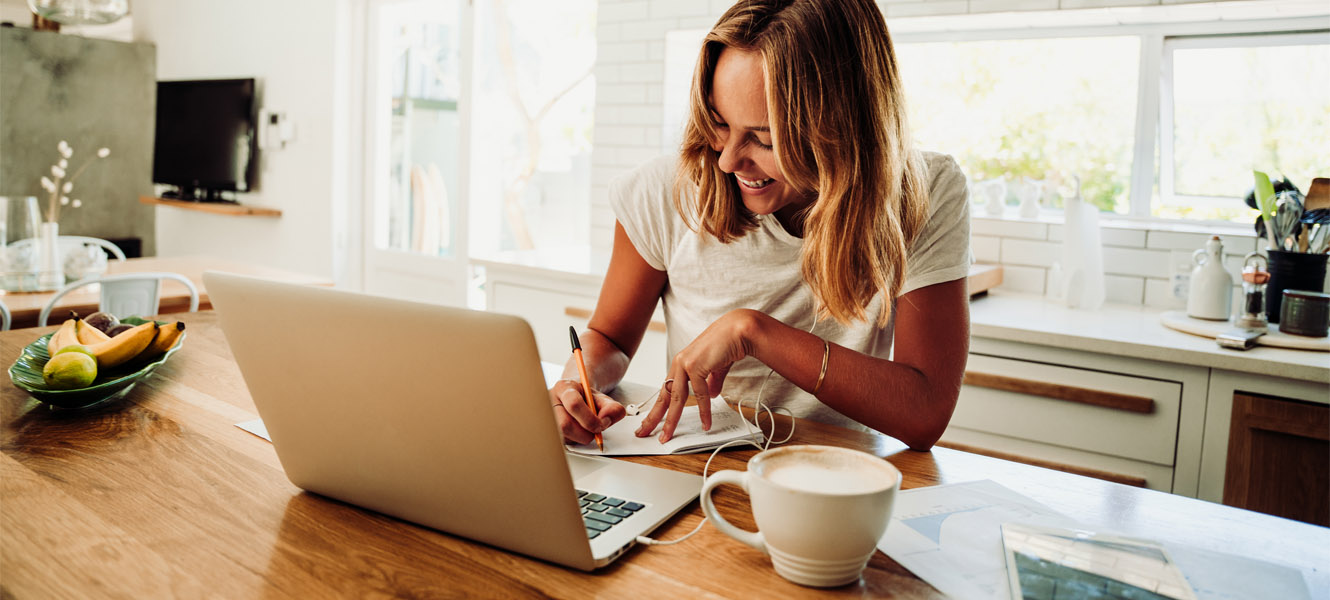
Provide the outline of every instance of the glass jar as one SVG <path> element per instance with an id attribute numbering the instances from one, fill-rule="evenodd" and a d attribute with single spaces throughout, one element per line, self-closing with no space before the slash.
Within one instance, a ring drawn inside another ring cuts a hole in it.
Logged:
<path id="1" fill-rule="evenodd" d="M 29 7 L 33 13 L 45 19 L 68 25 L 100 25 L 115 22 L 129 13 L 129 0 L 28 0 Z"/>

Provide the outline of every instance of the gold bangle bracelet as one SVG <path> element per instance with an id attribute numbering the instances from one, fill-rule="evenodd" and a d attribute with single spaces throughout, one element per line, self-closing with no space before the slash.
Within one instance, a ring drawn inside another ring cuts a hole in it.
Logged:
<path id="1" fill-rule="evenodd" d="M 827 370 L 829 355 L 829 343 L 824 339 L 824 354 L 822 358 L 822 363 L 820 372 L 816 383 L 812 391 L 812 395 L 816 396 L 819 392 L 826 374 Z"/>

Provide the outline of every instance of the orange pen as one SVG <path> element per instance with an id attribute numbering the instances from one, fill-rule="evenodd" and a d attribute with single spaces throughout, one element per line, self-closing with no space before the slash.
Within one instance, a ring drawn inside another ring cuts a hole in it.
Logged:
<path id="1" fill-rule="evenodd" d="M 569 329 L 573 352 L 576 359 L 582 385 L 586 402 L 593 415 L 597 415 L 597 410 L 592 398 L 592 392 L 589 384 L 589 380 L 583 358 L 579 339 L 574 327 L 570 325 Z M 595 439 L 600 451 L 604 452 L 603 438 L 601 433 L 595 433 Z"/>

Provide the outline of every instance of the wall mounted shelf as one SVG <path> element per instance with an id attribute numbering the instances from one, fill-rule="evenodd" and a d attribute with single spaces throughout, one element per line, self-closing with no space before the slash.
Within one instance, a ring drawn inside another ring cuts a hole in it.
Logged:
<path id="1" fill-rule="evenodd" d="M 238 216 L 249 216 L 280 217 L 283 213 L 277 209 L 249 206 L 229 203 L 211 202 L 193 202 L 147 196 L 140 196 L 140 202 L 144 204 L 152 204 L 169 206 L 183 209 L 223 215 Z"/>

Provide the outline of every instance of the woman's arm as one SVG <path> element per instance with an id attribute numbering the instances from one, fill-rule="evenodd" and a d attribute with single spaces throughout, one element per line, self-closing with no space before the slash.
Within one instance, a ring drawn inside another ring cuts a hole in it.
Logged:
<path id="1" fill-rule="evenodd" d="M 968 352 L 969 331 L 968 298 L 964 278 L 915 290 L 899 298 L 896 309 L 893 361 L 830 344 L 826 372 L 816 398 L 848 417 L 902 441 L 915 450 L 927 450 L 938 440 L 947 426 L 959 393 Z M 739 309 L 726 314 L 675 356 L 670 377 L 689 379 L 694 390 L 716 390 L 731 364 L 745 356 L 753 356 L 802 389 L 812 393 L 821 370 L 824 347 L 822 339 L 756 311 Z M 658 402 L 638 433 L 652 431 L 666 411 Z M 676 410 L 671 410 L 661 438 L 668 441 L 677 422 Z M 671 395 L 670 409 L 681 404 L 687 391 L 676 385 Z"/>
<path id="2" fill-rule="evenodd" d="M 622 226 L 616 222 L 614 242 L 611 258 L 596 307 L 585 332 L 579 335 L 592 390 L 607 391 L 613 389 L 624 376 L 631 358 L 638 348 L 667 280 L 666 274 L 651 267 L 635 249 Z M 598 412 L 593 414 L 583 399 L 576 361 L 570 357 L 565 366 L 562 378 L 550 391 L 557 419 L 566 439 L 579 443 L 589 443 L 595 434 L 625 416 L 623 407 L 602 394 L 597 394 Z"/>

